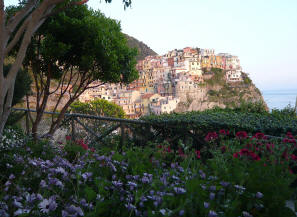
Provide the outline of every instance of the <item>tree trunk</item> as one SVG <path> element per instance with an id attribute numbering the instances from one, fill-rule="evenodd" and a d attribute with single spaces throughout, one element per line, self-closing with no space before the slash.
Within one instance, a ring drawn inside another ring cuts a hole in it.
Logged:
<path id="1" fill-rule="evenodd" d="M 37 139 L 37 134 L 38 126 L 40 123 L 46 107 L 50 93 L 50 86 L 52 72 L 51 74 L 51 68 L 49 64 L 48 69 L 46 84 L 44 87 L 42 101 L 41 106 L 40 103 L 40 99 L 41 98 L 37 97 L 36 108 L 36 118 L 33 124 L 32 129 L 32 135 L 35 140 Z M 36 72 L 32 72 L 34 73 L 38 73 L 38 71 Z M 39 70 L 39 68 L 36 69 Z M 38 77 L 37 75 L 36 79 Z M 38 81 L 35 82 L 38 83 Z M 38 91 L 37 94 L 39 94 Z"/>

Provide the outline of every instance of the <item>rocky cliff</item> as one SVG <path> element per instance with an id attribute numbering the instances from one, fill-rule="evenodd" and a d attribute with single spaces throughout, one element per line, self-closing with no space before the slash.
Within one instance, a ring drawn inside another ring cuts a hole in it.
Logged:
<path id="1" fill-rule="evenodd" d="M 204 83 L 200 84 L 200 90 L 194 93 L 185 93 L 183 97 L 180 97 L 181 102 L 180 102 L 174 112 L 198 111 L 202 111 L 208 109 L 216 107 L 224 108 L 228 107 L 232 108 L 238 106 L 242 102 L 258 102 L 263 103 L 267 110 L 268 108 L 261 93 L 258 88 L 254 85 L 248 75 L 242 72 L 242 81 L 234 82 L 228 82 L 225 75 L 225 71 L 213 73 L 211 72 L 203 75 Z"/>
<path id="2" fill-rule="evenodd" d="M 136 56 L 137 62 L 138 60 L 142 60 L 147 56 L 154 56 L 158 54 L 149 47 L 147 45 L 131 36 L 125 34 L 126 38 L 127 38 L 128 46 L 133 48 L 137 48 L 138 52 L 137 58 Z"/>

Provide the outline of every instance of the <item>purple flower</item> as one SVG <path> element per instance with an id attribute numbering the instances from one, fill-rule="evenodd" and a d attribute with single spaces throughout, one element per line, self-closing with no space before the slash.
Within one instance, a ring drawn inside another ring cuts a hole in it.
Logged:
<path id="1" fill-rule="evenodd" d="M 8 213 L 4 210 L 2 209 L 0 209 L 0 216 L 3 217 L 9 217 Z"/>
<path id="2" fill-rule="evenodd" d="M 221 181 L 220 184 L 224 187 L 228 187 L 229 183 L 230 182 Z"/>
<path id="3" fill-rule="evenodd" d="M 261 192 L 257 192 L 255 196 L 256 196 L 256 198 L 260 199 L 264 196 L 263 195 Z"/>
<path id="4" fill-rule="evenodd" d="M 31 210 L 29 209 L 19 209 L 15 211 L 14 214 L 16 216 L 29 213 Z M 0 213 L 1 215 L 1 211 Z"/>
<path id="5" fill-rule="evenodd" d="M 31 204 L 32 203 L 37 199 L 36 194 L 34 193 L 30 194 L 27 194 L 26 197 L 26 201 Z"/>
<path id="6" fill-rule="evenodd" d="M 200 177 L 203 179 L 207 178 L 206 177 L 206 174 L 201 170 L 199 170 Z"/>
<path id="7" fill-rule="evenodd" d="M 10 180 L 14 179 L 15 177 L 12 173 L 9 177 Z"/>
<path id="8" fill-rule="evenodd" d="M 216 191 L 216 186 L 210 186 L 209 189 L 211 191 Z"/>
<path id="9" fill-rule="evenodd" d="M 186 193 L 186 190 L 184 188 L 178 187 L 174 187 L 174 191 L 178 194 L 182 194 Z"/>
<path id="10" fill-rule="evenodd" d="M 83 198 L 80 202 L 80 206 L 81 205 L 84 207 L 88 207 L 88 203 L 87 203 L 86 199 Z"/>
<path id="11" fill-rule="evenodd" d="M 143 181 L 141 182 L 145 184 L 150 182 L 149 178 L 147 176 L 143 176 L 145 177 L 142 177 L 141 181 Z"/>
<path id="12" fill-rule="evenodd" d="M 38 206 L 41 210 L 41 212 L 48 214 L 50 211 L 54 211 L 57 207 L 57 204 L 55 200 L 55 197 L 50 197 L 49 199 L 45 199 L 41 202 L 40 202 Z"/>
<path id="13" fill-rule="evenodd" d="M 160 209 L 160 213 L 163 215 L 166 215 L 166 210 L 164 209 Z"/>
<path id="14" fill-rule="evenodd" d="M 45 181 L 46 180 L 41 180 L 40 185 L 41 188 L 46 188 L 47 186 L 47 185 Z"/>
<path id="15" fill-rule="evenodd" d="M 36 197 L 38 200 L 43 200 L 43 198 L 41 194 L 37 194 Z"/>
<path id="16" fill-rule="evenodd" d="M 243 211 L 242 213 L 244 217 L 254 217 L 246 211 Z"/>
<path id="17" fill-rule="evenodd" d="M 73 205 L 69 206 L 68 206 L 65 211 L 64 209 L 62 212 L 62 217 L 75 216 L 79 215 L 80 216 L 84 216 L 84 214 L 81 208 L 79 207 L 77 207 Z"/>
<path id="18" fill-rule="evenodd" d="M 213 200 L 215 197 L 215 193 L 211 192 L 209 195 L 210 200 Z"/>
<path id="19" fill-rule="evenodd" d="M 205 202 L 204 203 L 204 208 L 207 208 L 205 209 L 209 208 L 210 204 L 211 203 Z"/>
<path id="20" fill-rule="evenodd" d="M 241 194 L 247 189 L 245 187 L 238 185 L 234 185 L 234 186 L 239 194 Z"/>
<path id="21" fill-rule="evenodd" d="M 84 180 L 85 181 L 86 181 L 90 178 L 92 177 L 93 173 L 91 172 L 85 172 L 87 173 L 83 173 L 82 176 Z"/>
<path id="22" fill-rule="evenodd" d="M 13 204 L 16 208 L 23 208 L 23 207 L 22 203 L 18 202 L 15 198 Z"/>
<path id="23" fill-rule="evenodd" d="M 136 208 L 133 204 L 129 203 L 124 205 L 126 206 L 125 207 L 130 211 L 136 209 Z"/>
<path id="24" fill-rule="evenodd" d="M 120 187 L 124 184 L 120 181 L 112 181 L 112 184 L 117 187 Z"/>
<path id="25" fill-rule="evenodd" d="M 210 210 L 208 216 L 209 217 L 217 217 L 219 215 L 214 211 Z"/>
<path id="26" fill-rule="evenodd" d="M 183 216 L 185 212 L 184 210 L 180 210 L 179 212 L 179 216 Z"/>
<path id="27" fill-rule="evenodd" d="M 9 180 L 5 182 L 7 183 L 3 184 L 7 187 L 11 185 L 11 182 Z"/>

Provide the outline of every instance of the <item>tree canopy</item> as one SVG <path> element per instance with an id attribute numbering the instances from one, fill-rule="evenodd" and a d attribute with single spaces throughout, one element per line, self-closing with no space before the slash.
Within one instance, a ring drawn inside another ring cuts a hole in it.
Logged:
<path id="1" fill-rule="evenodd" d="M 106 17 L 98 11 L 89 10 L 86 5 L 73 6 L 73 7 L 50 18 L 36 33 L 29 46 L 24 65 L 32 69 L 37 96 L 36 103 L 36 107 L 37 115 L 32 128 L 32 133 L 35 135 L 50 94 L 54 94 L 59 95 L 54 111 L 56 111 L 62 99 L 66 97 L 68 100 L 63 106 L 61 110 L 61 115 L 57 119 L 53 120 L 49 134 L 53 134 L 70 104 L 76 100 L 85 90 L 92 87 L 92 82 L 99 80 L 99 85 L 106 82 L 113 83 L 128 83 L 138 78 L 138 73 L 135 68 L 137 51 L 128 47 L 126 37 L 121 31 L 119 22 Z M 52 84 L 55 79 L 55 85 Z M 53 87 L 56 90 L 52 91 Z"/>
<path id="2" fill-rule="evenodd" d="M 19 1 L 19 10 L 10 16 L 5 10 L 4 0 L 0 0 L 0 137 L 2 137 L 2 133 L 6 122 L 11 110 L 12 101 L 16 77 L 26 55 L 26 53 L 32 37 L 48 18 L 52 16 L 66 11 L 70 8 L 76 5 L 82 5 L 89 1 L 87 0 L 25 0 Z M 17 46 L 17 49 L 15 59 L 7 75 L 4 75 L 4 61 Z M 131 5 L 131 0 L 122 0 L 125 8 Z M 88 66 L 89 58 L 85 58 L 83 62 Z M 124 76 L 122 80 L 127 81 L 130 80 Z M 105 2 L 109 3 L 113 0 L 105 0 Z M 126 76 L 126 73 L 122 74 Z M 111 78 L 117 78 L 115 76 Z"/>
<path id="3" fill-rule="evenodd" d="M 88 102 L 83 102 L 77 101 L 71 104 L 71 111 L 75 113 L 90 114 L 90 115 L 103 116 L 121 118 L 125 118 L 125 113 L 122 107 L 106 100 L 102 99 L 95 99 L 95 100 Z"/>

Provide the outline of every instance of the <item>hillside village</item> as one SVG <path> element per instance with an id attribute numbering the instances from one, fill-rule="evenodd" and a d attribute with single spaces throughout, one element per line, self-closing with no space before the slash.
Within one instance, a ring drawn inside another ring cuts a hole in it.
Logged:
<path id="1" fill-rule="evenodd" d="M 214 49 L 203 49 L 187 47 L 180 50 L 173 50 L 162 56 L 148 56 L 143 60 L 138 61 L 137 68 L 139 72 L 139 79 L 126 86 L 117 84 L 106 84 L 97 88 L 89 89 L 80 96 L 79 100 L 85 102 L 100 98 L 113 102 L 121 106 L 129 118 L 135 118 L 152 113 L 156 114 L 169 113 L 177 109 L 179 103 L 186 102 L 189 98 L 196 99 L 206 95 L 204 86 L 206 79 L 211 79 L 214 74 L 211 69 L 221 69 L 220 71 L 224 73 L 224 78 L 227 84 L 231 85 L 242 82 L 244 78 L 238 57 L 227 53 L 223 53 L 215 54 Z M 92 85 L 96 85 L 95 81 Z"/>

